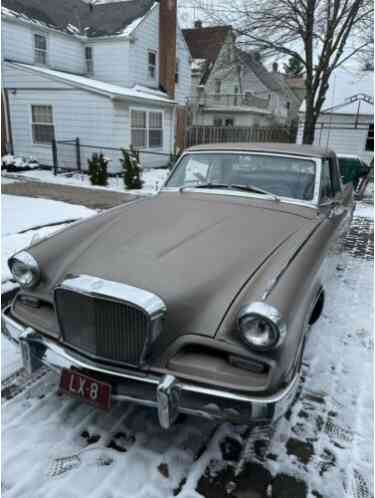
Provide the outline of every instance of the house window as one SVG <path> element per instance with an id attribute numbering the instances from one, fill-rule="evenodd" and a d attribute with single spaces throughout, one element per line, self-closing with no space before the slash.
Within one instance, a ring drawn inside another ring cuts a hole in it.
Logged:
<path id="1" fill-rule="evenodd" d="M 85 47 L 85 53 L 86 69 L 86 73 L 89 74 L 93 74 L 93 48 L 88 46 L 89 47 Z"/>
<path id="2" fill-rule="evenodd" d="M 156 75 L 156 52 L 154 51 L 150 51 L 149 49 L 148 54 L 148 74 L 151 79 L 155 79 Z"/>
<path id="3" fill-rule="evenodd" d="M 163 114 L 159 111 L 147 111 L 131 110 L 131 145 L 137 148 L 153 148 L 162 147 L 163 143 Z"/>
<path id="4" fill-rule="evenodd" d="M 240 87 L 236 86 L 234 88 L 234 105 L 238 105 L 238 98 L 239 88 Z"/>
<path id="5" fill-rule="evenodd" d="M 213 125 L 217 127 L 219 127 L 223 126 L 223 122 L 222 118 L 216 117 L 215 117 L 213 121 Z"/>
<path id="6" fill-rule="evenodd" d="M 147 143 L 146 115 L 146 111 L 139 111 L 131 110 L 131 143 L 133 146 L 138 148 L 142 147 L 146 147 Z"/>
<path id="7" fill-rule="evenodd" d="M 149 148 L 158 147 L 162 147 L 163 131 L 163 116 L 161 112 L 149 112 Z"/>
<path id="8" fill-rule="evenodd" d="M 225 119 L 225 125 L 226 127 L 230 127 L 234 126 L 234 119 L 232 118 L 229 118 Z"/>
<path id="9" fill-rule="evenodd" d="M 216 100 L 220 100 L 221 86 L 221 81 L 218 79 L 216 79 L 215 82 L 215 98 Z"/>
<path id="10" fill-rule="evenodd" d="M 55 136 L 54 130 L 53 117 L 52 106 L 48 105 L 31 105 L 32 117 L 32 136 L 34 144 L 51 144 L 51 143 Z"/>
<path id="11" fill-rule="evenodd" d="M 38 34 L 34 34 L 34 55 L 35 63 L 38 64 L 46 65 L 47 63 L 47 41 L 46 36 Z"/>
<path id="12" fill-rule="evenodd" d="M 365 150 L 368 151 L 374 151 L 374 124 L 370 122 L 369 126 L 367 138 L 366 142 L 366 146 Z"/>
<path id="13" fill-rule="evenodd" d="M 176 63 L 175 78 L 175 83 L 177 84 L 179 80 L 179 59 L 176 59 Z"/>

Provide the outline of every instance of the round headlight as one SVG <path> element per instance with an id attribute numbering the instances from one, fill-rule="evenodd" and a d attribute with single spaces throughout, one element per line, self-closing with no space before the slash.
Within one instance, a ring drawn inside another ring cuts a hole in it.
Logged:
<path id="1" fill-rule="evenodd" d="M 8 264 L 13 276 L 17 282 L 19 282 L 21 286 L 26 288 L 30 288 L 34 286 L 39 282 L 40 278 L 40 271 L 38 263 L 32 255 L 25 251 L 23 251 L 9 258 Z"/>
<path id="2" fill-rule="evenodd" d="M 246 344 L 252 348 L 258 350 L 268 350 L 273 348 L 279 344 L 286 332 L 286 327 L 277 309 L 264 303 L 258 302 L 246 307 L 240 313 L 238 320 L 239 329 L 242 337 Z"/>

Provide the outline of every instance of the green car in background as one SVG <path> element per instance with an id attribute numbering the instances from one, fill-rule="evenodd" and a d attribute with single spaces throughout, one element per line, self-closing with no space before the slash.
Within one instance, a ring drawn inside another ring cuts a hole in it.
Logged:
<path id="1" fill-rule="evenodd" d="M 358 192 L 359 189 L 362 190 L 362 185 L 363 183 L 367 184 L 368 177 L 370 172 L 370 168 L 357 156 L 351 155 L 338 155 L 339 165 L 341 175 L 343 184 L 352 183 L 354 191 Z M 362 179 L 364 181 L 359 181 Z"/>

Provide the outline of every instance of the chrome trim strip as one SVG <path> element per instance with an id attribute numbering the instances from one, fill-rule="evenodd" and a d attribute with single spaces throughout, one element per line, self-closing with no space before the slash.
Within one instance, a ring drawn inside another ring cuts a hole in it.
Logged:
<path id="1" fill-rule="evenodd" d="M 60 288 L 62 288 L 88 295 L 94 297 L 115 299 L 133 304 L 146 311 L 152 318 L 166 312 L 167 308 L 165 304 L 160 297 L 149 291 L 118 282 L 111 281 L 88 275 L 69 276 L 61 283 Z"/>
<path id="2" fill-rule="evenodd" d="M 256 350 L 269 349 L 273 349 L 278 347 L 283 341 L 287 333 L 287 327 L 286 323 L 281 314 L 277 308 L 267 303 L 263 302 L 254 302 L 250 304 L 243 307 L 240 311 L 237 320 L 238 326 L 242 336 L 246 344 Z M 250 315 L 253 315 L 258 317 L 265 318 L 275 326 L 278 332 L 279 337 L 277 339 L 274 344 L 267 348 L 261 348 L 251 345 L 242 332 L 241 327 L 240 320 Z"/>
<path id="3" fill-rule="evenodd" d="M 157 377 L 151 374 L 133 373 L 124 369 L 118 370 L 115 368 L 100 366 L 83 358 L 78 358 L 62 347 L 28 327 L 23 327 L 23 332 L 27 329 L 30 342 L 39 345 L 40 361 L 51 368 L 59 371 L 63 368 L 68 368 L 74 366 L 114 376 L 115 377 L 134 380 L 151 384 L 158 385 L 163 377 Z M 235 401 L 239 401 L 258 404 L 262 405 L 276 403 L 282 400 L 290 394 L 296 386 L 300 375 L 297 373 L 289 384 L 275 394 L 262 397 L 240 394 L 229 391 L 210 388 L 198 385 L 177 382 L 176 387 L 183 391 L 206 395 Z M 3 310 L 2 315 L 2 320 L 5 326 L 15 321 L 6 314 L 9 312 L 9 307 Z M 18 328 L 22 328 L 20 324 Z"/>
<path id="4" fill-rule="evenodd" d="M 39 282 L 40 278 L 40 269 L 38 263 L 34 257 L 30 253 L 26 251 L 21 251 L 11 256 L 8 261 L 8 265 L 11 272 L 13 276 L 17 281 L 23 288 L 31 288 L 35 286 Z M 26 284 L 20 281 L 16 274 L 13 272 L 12 267 L 17 260 L 24 265 L 28 270 L 30 270 L 33 276 L 33 280 L 29 283 Z"/>

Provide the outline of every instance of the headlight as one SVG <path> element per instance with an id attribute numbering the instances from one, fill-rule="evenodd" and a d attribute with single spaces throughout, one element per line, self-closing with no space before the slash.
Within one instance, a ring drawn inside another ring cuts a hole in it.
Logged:
<path id="1" fill-rule="evenodd" d="M 23 251 L 9 258 L 8 264 L 13 276 L 16 280 L 23 287 L 30 288 L 34 286 L 39 282 L 40 278 L 40 271 L 38 263 L 32 255 L 25 251 Z"/>
<path id="2" fill-rule="evenodd" d="M 247 345 L 256 350 L 268 350 L 277 346 L 286 334 L 286 326 L 278 310 L 272 306 L 261 302 L 255 302 L 245 308 L 239 313 L 238 324 L 241 335 Z"/>

